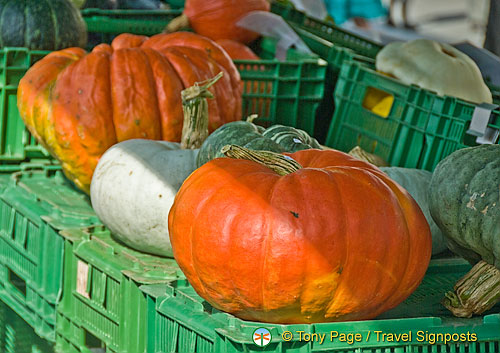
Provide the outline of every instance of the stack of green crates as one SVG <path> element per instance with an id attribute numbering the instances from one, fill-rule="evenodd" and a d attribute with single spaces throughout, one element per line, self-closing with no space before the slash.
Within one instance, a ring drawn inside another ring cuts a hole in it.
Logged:
<path id="1" fill-rule="evenodd" d="M 354 60 L 367 63 L 373 63 L 376 55 L 383 46 L 336 26 L 332 23 L 315 19 L 308 16 L 303 12 L 294 9 L 292 5 L 274 0 L 271 4 L 271 11 L 283 17 L 309 48 L 315 53 L 328 62 L 328 69 L 327 78 L 325 81 L 325 96 L 320 106 L 317 111 L 314 135 L 321 143 L 326 143 L 326 136 L 336 107 L 336 103 L 333 99 L 333 93 L 337 83 L 338 75 L 343 63 L 350 60 Z"/>
<path id="2" fill-rule="evenodd" d="M 31 51 L 25 48 L 4 48 L 0 50 L 0 173 L 10 172 L 19 170 L 21 162 L 30 159 L 34 161 L 41 158 L 46 159 L 49 155 L 36 141 L 29 133 L 26 129 L 17 109 L 17 87 L 20 80 L 28 69 L 37 61 L 45 56 L 48 53 L 44 51 Z"/>
<path id="3" fill-rule="evenodd" d="M 469 264 L 460 258 L 432 260 L 422 283 L 408 299 L 397 307 L 374 320 L 351 322 L 311 324 L 280 325 L 246 321 L 215 309 L 197 295 L 191 286 L 185 281 L 177 281 L 167 285 L 152 285 L 140 287 L 148 297 L 148 353 L 200 352 L 207 353 L 267 352 L 294 353 L 330 352 L 346 353 L 473 353 L 500 352 L 500 304 L 482 316 L 469 319 L 454 318 L 440 303 L 444 293 L 452 289 L 455 282 L 471 268 Z M 271 341 L 264 349 L 253 343 L 253 332 L 259 328 L 265 328 L 271 332 Z M 323 342 L 301 339 L 301 334 L 325 334 Z M 444 337 L 437 334 L 448 334 L 447 339 L 451 341 L 453 334 L 463 334 L 462 338 L 454 337 L 455 341 L 444 343 Z M 398 342 L 395 338 L 397 334 L 400 338 Z"/>
<path id="4" fill-rule="evenodd" d="M 374 68 L 375 58 L 382 46 L 326 22 L 313 19 L 289 5 L 273 1 L 272 11 L 283 16 L 310 48 L 328 62 L 333 75 L 328 75 L 331 83 L 325 91 L 330 96 L 330 89 L 334 88 L 334 101 L 328 101 L 329 105 L 335 106 L 332 120 L 327 119 L 330 111 L 324 110 L 327 116 L 318 117 L 316 133 L 321 140 L 329 129 L 324 144 L 346 152 L 358 145 L 370 153 L 375 153 L 394 166 L 423 169 L 432 171 L 439 161 L 458 149 L 477 145 L 476 137 L 467 133 L 477 105 L 451 97 L 441 97 L 433 92 L 404 84 L 397 80 L 376 72 Z M 500 130 L 500 112 L 497 110 L 492 112 L 488 127 L 496 131 Z M 490 85 L 496 104 L 500 103 L 499 88 Z M 376 107 L 385 104 L 384 112 L 377 112 Z M 500 142 L 498 138 L 492 143 Z"/>
<path id="5" fill-rule="evenodd" d="M 167 10 L 110 10 L 89 8 L 81 11 L 83 18 L 86 23 L 89 36 L 89 40 L 90 44 L 109 43 L 117 34 L 124 33 L 129 33 L 141 35 L 151 36 L 162 32 L 166 25 L 173 19 L 181 14 L 182 10 L 177 9 Z"/>
<path id="6" fill-rule="evenodd" d="M 378 52 L 383 46 L 336 26 L 332 23 L 315 19 L 308 16 L 303 12 L 294 9 L 292 5 L 276 1 L 273 1 L 271 5 L 271 11 L 283 17 L 292 27 L 313 52 L 317 54 L 322 58 L 327 61 L 333 72 L 337 73 L 340 69 L 344 61 L 356 59 L 361 61 L 372 62 Z"/>
<path id="7" fill-rule="evenodd" d="M 59 168 L 44 167 L 24 170 L 11 174 L 0 193 L 0 299 L 25 319 L 35 330 L 39 336 L 50 341 L 55 341 L 56 304 L 60 298 L 63 276 L 64 239 L 59 235 L 59 231 L 67 228 L 82 227 L 100 223 L 92 209 L 86 196 L 73 189 L 70 183 L 63 177 Z"/>
<path id="8" fill-rule="evenodd" d="M 166 283 L 185 278 L 174 259 L 155 256 L 139 252 L 129 248 L 113 239 L 108 230 L 103 227 L 90 227 L 92 228 L 66 230 L 60 234 L 65 241 L 63 295 L 57 306 L 57 327 L 56 350 L 60 353 L 76 353 L 99 349 L 108 353 L 128 353 L 145 352 L 148 334 L 146 296 L 138 289 L 143 284 Z"/>
<path id="9" fill-rule="evenodd" d="M 6 305 L 0 302 L 0 352 L 5 353 L 54 353 L 54 345 L 38 337 L 32 328 L 18 315 L 14 312 Z"/>
<path id="10" fill-rule="evenodd" d="M 354 61 L 350 61 L 343 64 L 335 91 L 336 108 L 325 145 L 344 151 L 348 151 L 357 145 L 369 152 L 381 157 L 392 166 L 423 169 L 432 171 L 441 160 L 458 149 L 477 145 L 475 136 L 467 134 L 477 105 L 454 97 L 440 96 L 433 92 L 413 85 L 409 87 L 400 81 L 377 72 L 373 66 Z M 491 114 L 488 127 L 498 133 L 500 129 L 500 111 L 494 110 Z M 497 137 L 492 143 L 500 143 Z"/>

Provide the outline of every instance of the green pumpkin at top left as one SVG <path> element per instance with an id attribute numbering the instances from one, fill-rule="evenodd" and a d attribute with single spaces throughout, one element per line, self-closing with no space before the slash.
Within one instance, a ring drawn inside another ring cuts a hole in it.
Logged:
<path id="1" fill-rule="evenodd" d="M 87 30 L 86 25 L 77 7 L 69 0 L 0 0 L 0 47 L 23 47 L 35 50 L 58 50 L 70 47 L 85 47 L 87 43 Z"/>

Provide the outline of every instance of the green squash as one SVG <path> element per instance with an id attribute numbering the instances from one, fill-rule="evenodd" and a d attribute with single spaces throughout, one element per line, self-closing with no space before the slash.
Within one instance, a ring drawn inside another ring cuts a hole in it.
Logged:
<path id="1" fill-rule="evenodd" d="M 432 173 L 428 171 L 415 169 L 395 167 L 380 167 L 380 169 L 410 193 L 420 207 L 430 226 L 432 237 L 432 255 L 435 255 L 447 250 L 447 247 L 443 234 L 432 218 L 430 212 L 428 205 L 428 191 L 430 183 L 432 177 Z"/>
<path id="2" fill-rule="evenodd" d="M 481 145 L 481 146 L 462 149 L 454 152 L 437 165 L 432 177 L 429 192 L 429 206 L 432 217 L 449 241 L 448 245 L 452 251 L 462 256 L 472 263 L 482 260 L 500 269 L 500 145 Z"/>
<path id="3" fill-rule="evenodd" d="M 433 173 L 429 190 L 429 206 L 431 214 L 447 239 L 450 250 L 462 256 L 475 266 L 453 286 L 453 290 L 448 291 L 441 303 L 457 317 L 469 317 L 482 314 L 491 308 L 500 301 L 500 145 L 482 145 L 456 151 L 440 162 Z"/>
<path id="4" fill-rule="evenodd" d="M 299 150 L 314 148 L 321 149 L 321 145 L 317 141 L 302 130 L 291 127 L 279 125 L 272 126 L 267 129 L 252 123 L 253 118 L 250 118 L 246 121 L 237 121 L 228 123 L 220 127 L 211 134 L 204 142 L 199 151 L 197 162 L 197 166 L 199 167 L 211 160 L 217 158 L 225 156 L 219 151 L 226 145 L 232 144 L 254 150 L 264 150 L 278 153 L 287 152 L 295 152 Z"/>
<path id="5" fill-rule="evenodd" d="M 58 50 L 70 47 L 85 47 L 87 42 L 87 32 L 86 25 L 77 7 L 69 0 L 0 0 L 0 47 L 23 47 L 35 50 Z"/>

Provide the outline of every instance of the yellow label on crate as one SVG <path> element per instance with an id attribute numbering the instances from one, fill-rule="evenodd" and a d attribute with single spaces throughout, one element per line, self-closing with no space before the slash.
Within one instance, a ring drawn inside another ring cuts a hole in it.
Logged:
<path id="1" fill-rule="evenodd" d="M 373 87 L 368 87 L 364 98 L 362 106 L 366 109 L 381 117 L 386 118 L 388 117 L 392 108 L 394 101 L 394 96 L 386 92 Z"/>
<path id="2" fill-rule="evenodd" d="M 89 265 L 80 260 L 78 260 L 77 269 L 77 278 L 76 289 L 77 293 L 78 293 L 87 298 L 89 298 L 88 287 Z"/>

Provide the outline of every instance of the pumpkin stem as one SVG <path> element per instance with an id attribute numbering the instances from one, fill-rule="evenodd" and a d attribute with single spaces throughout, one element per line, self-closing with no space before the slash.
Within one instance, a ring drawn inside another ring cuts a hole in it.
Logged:
<path id="1" fill-rule="evenodd" d="M 218 75 L 211 79 L 203 82 L 197 83 L 190 87 L 183 90 L 181 93 L 184 116 L 184 118 L 181 141 L 181 148 L 186 149 L 196 149 L 200 147 L 209 134 L 208 129 L 208 119 L 209 121 L 208 104 L 207 99 L 214 97 L 208 89 L 222 77 L 223 73 L 221 71 Z"/>
<path id="2" fill-rule="evenodd" d="M 189 28 L 190 24 L 189 19 L 183 12 L 181 15 L 177 17 L 170 21 L 163 31 L 163 33 L 169 33 L 176 32 L 182 29 Z"/>
<path id="3" fill-rule="evenodd" d="M 500 301 L 500 270 L 484 261 L 480 261 L 462 278 L 454 285 L 454 290 L 445 294 L 442 304 L 456 316 L 469 318 L 474 314 L 481 314 L 491 308 Z"/>
<path id="4" fill-rule="evenodd" d="M 378 167 L 386 167 L 389 165 L 382 158 L 374 154 L 367 152 L 360 147 L 356 145 L 352 150 L 348 152 L 348 154 L 358 159 L 372 164 Z"/>
<path id="5" fill-rule="evenodd" d="M 236 145 L 226 145 L 220 150 L 224 155 L 231 158 L 249 160 L 262 164 L 269 168 L 278 174 L 282 176 L 292 173 L 302 168 L 300 164 L 290 157 L 285 155 L 268 151 L 255 151 Z"/>
<path id="6" fill-rule="evenodd" d="M 254 123 L 253 122 L 254 120 L 258 118 L 258 114 L 252 114 L 248 116 L 246 120 L 246 122 Z"/>

